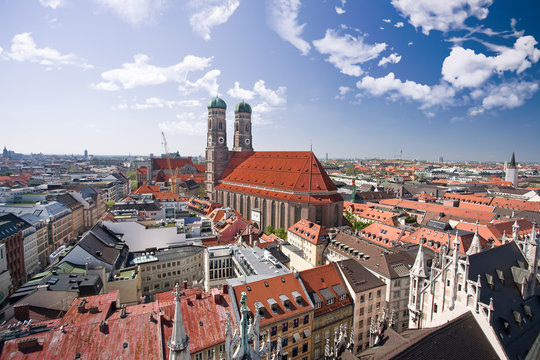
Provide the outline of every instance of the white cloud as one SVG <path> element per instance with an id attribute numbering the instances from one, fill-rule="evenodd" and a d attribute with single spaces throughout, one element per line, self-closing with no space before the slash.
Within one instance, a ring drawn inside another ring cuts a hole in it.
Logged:
<path id="1" fill-rule="evenodd" d="M 269 7 L 269 19 L 270 25 L 282 39 L 289 42 L 299 50 L 302 55 L 306 55 L 312 47 L 301 37 L 303 30 L 306 24 L 299 25 L 297 18 L 301 4 L 300 0 L 271 0 Z"/>
<path id="2" fill-rule="evenodd" d="M 209 71 L 202 77 L 198 79 L 194 82 L 191 82 L 186 80 L 185 83 L 179 85 L 179 89 L 182 93 L 187 94 L 194 92 L 203 91 L 207 91 L 210 96 L 217 96 L 218 94 L 219 86 L 217 82 L 217 79 L 221 74 L 220 70 L 214 69 Z"/>
<path id="3" fill-rule="evenodd" d="M 255 95 L 255 92 L 250 90 L 240 88 L 239 82 L 235 82 L 234 88 L 228 90 L 227 93 L 230 96 L 234 98 L 246 100 L 248 101 L 253 99 Z"/>
<path id="4" fill-rule="evenodd" d="M 476 54 L 473 50 L 460 47 L 454 47 L 449 56 L 443 61 L 442 72 L 443 78 L 457 87 L 477 87 L 483 84 L 496 72 L 512 71 L 519 74 L 528 68 L 540 59 L 540 50 L 535 48 L 536 40 L 531 36 L 524 36 L 517 39 L 512 48 L 498 46 L 494 47 L 499 53 L 497 56 L 487 56 L 481 53 Z"/>
<path id="5" fill-rule="evenodd" d="M 345 13 L 346 11 L 341 7 L 335 6 L 335 9 L 336 13 L 340 15 Z"/>
<path id="6" fill-rule="evenodd" d="M 411 42 L 408 42 L 408 46 L 412 46 L 413 45 L 413 41 L 409 41 Z"/>
<path id="7" fill-rule="evenodd" d="M 390 63 L 390 64 L 394 64 L 399 63 L 402 57 L 403 56 L 396 54 L 398 53 L 393 53 L 388 56 L 389 57 L 384 57 L 379 61 L 378 66 L 383 66 Z"/>
<path id="8" fill-rule="evenodd" d="M 390 23 L 391 21 L 391 19 L 382 19 L 383 22 Z"/>
<path id="9" fill-rule="evenodd" d="M 465 120 L 465 118 L 461 116 L 455 116 L 450 119 L 450 123 L 454 124 L 460 122 L 461 122 Z"/>
<path id="10" fill-rule="evenodd" d="M 126 22 L 132 25 L 138 25 L 150 22 L 164 10 L 168 2 L 167 0 L 93 0 L 103 7 L 111 10 L 119 17 Z"/>
<path id="11" fill-rule="evenodd" d="M 92 68 L 84 59 L 80 58 L 73 54 L 62 54 L 56 50 L 48 47 L 38 48 L 30 32 L 25 33 L 18 34 L 13 37 L 9 52 L 3 52 L 3 58 L 21 62 L 29 62 L 36 63 L 50 67 L 59 67 L 65 65 L 79 66 L 85 68 Z"/>
<path id="12" fill-rule="evenodd" d="M 395 78 L 394 73 L 390 72 L 385 77 L 375 78 L 368 76 L 363 77 L 362 80 L 357 82 L 357 87 L 361 90 L 372 95 L 377 96 L 388 94 L 390 99 L 394 101 L 402 98 L 408 100 L 413 100 L 421 103 L 420 109 L 425 109 L 439 105 L 450 104 L 455 94 L 455 89 L 443 84 L 431 87 L 427 85 L 408 80 L 404 81 Z"/>
<path id="13" fill-rule="evenodd" d="M 228 20 L 234 13 L 240 4 L 239 0 L 213 0 L 204 2 L 199 0 L 191 0 L 191 7 L 197 7 L 197 12 L 191 16 L 189 21 L 193 31 L 202 37 L 206 40 L 210 40 L 211 38 L 210 34 L 213 27 L 226 23 Z"/>
<path id="14" fill-rule="evenodd" d="M 130 108 L 138 110 L 155 109 L 159 109 L 166 108 L 171 109 L 177 107 L 198 107 L 203 106 L 199 100 L 181 100 L 177 101 L 171 100 L 166 100 L 159 98 L 155 97 L 151 97 L 146 99 L 141 103 L 136 103 L 130 106 L 125 103 L 119 105 L 114 109 L 122 110 Z"/>
<path id="15" fill-rule="evenodd" d="M 206 133 L 206 123 L 205 119 L 207 114 L 205 113 L 198 115 L 192 112 L 175 115 L 181 121 L 175 122 L 177 121 L 165 121 L 158 124 L 160 130 L 169 133 L 176 133 L 183 134 L 191 136 L 204 136 Z"/>
<path id="16" fill-rule="evenodd" d="M 109 70 L 101 73 L 103 81 L 99 83 L 90 85 L 91 88 L 102 90 L 110 90 L 129 89 L 142 86 L 156 85 L 171 82 L 186 83 L 186 77 L 190 72 L 203 70 L 210 66 L 212 58 L 199 57 L 191 55 L 185 56 L 183 60 L 177 64 L 166 67 L 161 67 L 148 64 L 150 58 L 146 55 L 142 54 L 136 54 L 132 63 L 126 63 L 122 64 L 121 68 Z"/>
<path id="17" fill-rule="evenodd" d="M 335 99 L 339 99 L 342 100 L 346 97 L 345 96 L 351 89 L 350 87 L 342 86 L 341 86 L 337 89 L 339 90 L 339 94 L 335 96 Z"/>
<path id="18" fill-rule="evenodd" d="M 438 30 L 446 32 L 452 29 L 460 29 L 464 28 L 466 19 L 470 17 L 475 17 L 480 20 L 486 19 L 488 12 L 488 7 L 492 4 L 493 0 L 446 0 L 442 1 L 426 0 L 392 0 L 392 4 L 401 14 L 405 18 L 409 18 L 409 22 L 416 28 L 421 28 L 424 34 L 428 35 L 431 30 Z"/>
<path id="19" fill-rule="evenodd" d="M 514 81 L 512 82 L 502 83 L 498 85 L 488 88 L 487 92 L 480 105 L 469 110 L 469 114 L 474 116 L 482 113 L 487 110 L 495 108 L 512 109 L 523 105 L 526 99 L 530 99 L 538 89 L 538 84 L 534 82 L 524 82 Z"/>
<path id="20" fill-rule="evenodd" d="M 66 4 L 64 0 L 39 0 L 42 6 L 52 8 L 53 10 Z"/>
<path id="21" fill-rule="evenodd" d="M 284 106 L 287 100 L 286 97 L 286 87 L 280 86 L 277 90 L 273 90 L 266 88 L 265 81 L 259 79 L 254 85 L 253 91 L 257 94 L 266 102 L 271 106 Z"/>
<path id="22" fill-rule="evenodd" d="M 355 37 L 348 34 L 341 36 L 334 30 L 328 28 L 324 38 L 313 41 L 315 48 L 322 54 L 329 54 L 327 61 L 333 64 L 344 74 L 352 76 L 359 76 L 363 74 L 362 68 L 358 65 L 378 57 L 381 52 L 385 50 L 387 45 L 383 43 L 370 44 L 364 43 L 364 36 Z"/>
<path id="23" fill-rule="evenodd" d="M 403 27 L 404 25 L 404 23 L 402 22 L 398 22 L 394 24 L 394 27 L 399 28 Z"/>

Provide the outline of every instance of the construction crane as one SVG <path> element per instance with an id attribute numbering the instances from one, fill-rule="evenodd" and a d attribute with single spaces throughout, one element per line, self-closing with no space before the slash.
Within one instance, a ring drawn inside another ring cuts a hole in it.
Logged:
<path id="1" fill-rule="evenodd" d="M 163 144 L 170 173 L 171 192 L 175 193 L 176 195 L 176 179 L 177 173 L 175 172 L 179 169 L 176 169 L 173 173 L 170 157 L 168 150 L 166 138 L 164 132 L 162 131 Z"/>

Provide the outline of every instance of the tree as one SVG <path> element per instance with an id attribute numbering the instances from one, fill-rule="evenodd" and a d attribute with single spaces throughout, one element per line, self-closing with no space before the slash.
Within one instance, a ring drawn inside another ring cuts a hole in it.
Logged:
<path id="1" fill-rule="evenodd" d="M 265 234 L 270 235 L 270 234 L 274 234 L 280 238 L 286 240 L 287 238 L 287 232 L 282 228 L 275 228 L 271 225 L 268 225 L 265 230 Z"/>
<path id="2" fill-rule="evenodd" d="M 115 203 L 115 201 L 114 200 L 110 200 L 106 202 L 106 210 L 108 211 Z"/>
<path id="3" fill-rule="evenodd" d="M 138 185 L 136 172 L 129 172 L 128 171 L 127 176 L 131 181 L 131 191 L 133 191 L 137 189 L 139 184 Z"/>
<path id="4" fill-rule="evenodd" d="M 198 193 L 198 197 L 202 199 L 206 197 L 206 193 L 204 184 L 202 184 L 199 186 Z"/>

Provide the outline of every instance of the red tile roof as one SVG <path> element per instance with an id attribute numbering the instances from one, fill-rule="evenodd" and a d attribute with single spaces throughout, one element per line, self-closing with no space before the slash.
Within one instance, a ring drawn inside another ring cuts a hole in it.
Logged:
<path id="1" fill-rule="evenodd" d="M 178 167 L 180 169 L 189 164 L 190 165 L 194 167 L 195 167 L 190 157 L 186 158 L 172 158 L 170 159 L 172 170 L 174 170 Z M 152 169 L 155 170 L 161 170 L 159 169 L 169 170 L 169 166 L 166 158 L 152 158 Z"/>
<path id="2" fill-rule="evenodd" d="M 410 235 L 410 232 L 396 227 L 385 224 L 375 223 L 375 222 L 360 231 L 359 235 L 371 241 L 379 244 L 386 247 L 392 247 L 397 245 L 401 241 L 402 237 L 406 237 Z"/>
<path id="3" fill-rule="evenodd" d="M 221 178 L 221 182 L 238 185 L 253 185 L 281 191 L 299 191 L 304 192 L 308 191 L 325 193 L 338 191 L 337 189 L 314 154 L 309 151 L 270 151 L 266 152 L 234 152 Z"/>
<path id="4" fill-rule="evenodd" d="M 239 302 L 241 298 L 241 293 L 246 291 L 247 297 L 246 304 L 252 313 L 256 311 L 255 302 L 260 302 L 265 308 L 265 316 L 260 318 L 260 327 L 262 328 L 268 325 L 277 323 L 292 317 L 304 315 L 313 310 L 307 295 L 302 286 L 299 279 L 295 277 L 293 273 L 239 285 L 233 287 L 233 289 L 238 308 L 240 307 Z M 280 298 L 280 295 L 285 295 L 290 300 L 290 304 L 287 309 Z M 272 311 L 271 307 L 268 301 L 271 298 L 277 302 L 277 312 Z M 301 305 L 298 305 L 293 295 L 294 291 L 298 292 L 302 299 Z"/>
<path id="5" fill-rule="evenodd" d="M 504 234 L 508 237 L 513 237 L 513 230 L 514 220 L 506 221 L 490 224 L 479 225 L 478 228 L 479 235 L 486 240 L 493 239 L 495 247 L 502 244 L 501 240 Z M 518 235 L 521 240 L 526 236 L 531 234 L 532 227 L 532 223 L 526 219 L 518 219 L 519 230 Z M 476 229 L 476 224 L 461 222 L 456 225 L 457 229 L 474 232 Z"/>
<path id="6" fill-rule="evenodd" d="M 306 195 L 298 195 L 276 191 L 257 189 L 249 187 L 240 186 L 225 184 L 219 184 L 215 188 L 240 193 L 256 195 L 262 197 L 274 199 L 304 203 L 310 203 L 317 204 L 338 202 L 343 200 L 340 194 L 322 195 L 314 195 L 310 196 Z"/>
<path id="7" fill-rule="evenodd" d="M 333 311 L 336 311 L 352 304 L 352 302 L 346 286 L 337 269 L 335 263 L 333 263 L 298 272 L 306 289 L 309 294 L 315 292 L 322 301 L 321 303 L 321 307 L 314 310 L 314 316 L 317 317 Z M 320 291 L 323 289 L 327 289 L 334 295 L 335 299 L 333 304 L 328 305 Z M 336 293 L 336 289 L 334 287 L 339 284 L 347 293 L 345 300 L 339 300 L 339 294 Z"/>
<path id="8" fill-rule="evenodd" d="M 143 194 L 154 193 L 159 192 L 159 185 L 153 185 L 143 184 L 132 193 L 137 194 Z"/>
<path id="9" fill-rule="evenodd" d="M 194 165 L 198 172 L 203 173 L 205 173 L 206 169 L 206 164 L 202 163 L 204 164 L 194 164 Z"/>
<path id="10" fill-rule="evenodd" d="M 454 234 L 436 230 L 429 228 L 423 227 L 406 237 L 402 238 L 402 241 L 415 244 L 419 244 L 421 238 L 426 238 L 424 246 L 436 252 L 440 252 L 440 246 L 446 244 L 449 240 L 451 248 L 455 237 L 455 232 Z M 461 254 L 465 254 L 471 244 L 474 234 L 472 233 L 468 233 L 466 234 L 459 234 L 458 238 L 460 242 L 460 246 L 459 250 Z M 487 241 L 480 236 L 480 240 L 482 247 L 486 247 Z"/>
<path id="11" fill-rule="evenodd" d="M 289 227 L 288 231 L 295 234 L 300 237 L 316 245 L 321 245 L 319 244 L 325 243 L 328 237 L 328 233 L 325 228 L 320 225 L 316 224 L 305 219 L 302 219 L 295 224 Z"/>
<path id="12" fill-rule="evenodd" d="M 397 217 L 397 214 L 390 211 L 387 211 L 374 208 L 367 204 L 361 204 L 346 202 L 347 206 L 344 205 L 345 209 L 358 217 L 368 220 L 373 221 L 390 224 L 394 224 Z"/>
<path id="13" fill-rule="evenodd" d="M 190 339 L 189 344 L 190 353 L 192 354 L 225 342 L 225 333 L 227 317 L 227 313 L 230 314 L 232 329 L 236 329 L 236 322 L 229 294 L 224 294 L 222 290 L 214 289 L 212 291 L 203 293 L 200 290 L 186 289 L 180 301 L 185 330 Z M 166 318 L 173 320 L 174 316 L 175 306 L 174 297 L 171 292 L 156 294 L 156 300 L 159 304 L 159 308 L 164 312 Z M 163 321 L 163 337 L 166 342 L 172 334 L 172 322 Z M 196 298 L 198 293 L 200 298 Z"/>

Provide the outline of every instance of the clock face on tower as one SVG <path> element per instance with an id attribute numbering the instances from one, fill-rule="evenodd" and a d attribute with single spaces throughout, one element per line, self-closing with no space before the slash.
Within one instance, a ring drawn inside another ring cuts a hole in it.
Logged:
<path id="1" fill-rule="evenodd" d="M 249 145 L 250 143 L 250 139 L 248 138 L 246 138 L 244 142 L 245 142 L 246 145 Z"/>
<path id="2" fill-rule="evenodd" d="M 219 141 L 220 144 L 223 144 L 225 141 L 224 137 L 219 137 L 218 141 Z"/>
<path id="3" fill-rule="evenodd" d="M 208 144 L 211 144 L 212 142 L 212 138 L 210 135 L 208 138 Z"/>

